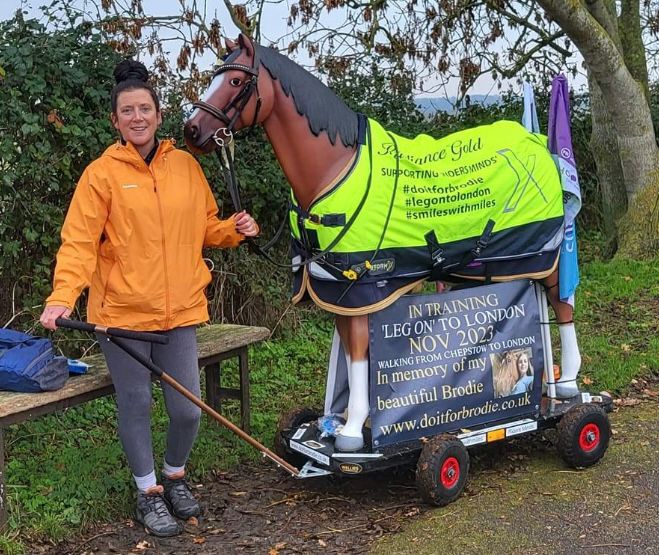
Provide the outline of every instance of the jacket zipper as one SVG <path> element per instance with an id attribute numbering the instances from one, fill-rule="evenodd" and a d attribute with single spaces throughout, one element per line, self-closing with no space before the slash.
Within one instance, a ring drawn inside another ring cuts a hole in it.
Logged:
<path id="1" fill-rule="evenodd" d="M 165 330 L 169 329 L 169 324 L 171 307 L 170 306 L 169 283 L 167 269 L 166 245 L 164 229 L 164 221 L 162 208 L 159 194 L 157 188 L 157 182 L 151 170 L 150 170 L 153 177 L 154 191 L 156 198 L 161 228 L 160 227 L 161 236 L 164 272 L 165 290 L 165 323 L 164 328 Z"/>

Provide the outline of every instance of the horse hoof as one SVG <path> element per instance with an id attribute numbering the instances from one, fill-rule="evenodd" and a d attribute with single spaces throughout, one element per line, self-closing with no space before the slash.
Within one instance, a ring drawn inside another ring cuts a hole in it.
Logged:
<path id="1" fill-rule="evenodd" d="M 581 394 L 578 388 L 574 382 L 567 383 L 563 383 L 557 382 L 555 388 L 556 386 L 556 395 L 558 399 L 569 399 Z"/>
<path id="2" fill-rule="evenodd" d="M 343 435 L 339 434 L 335 440 L 335 449 L 339 451 L 346 452 L 351 452 L 358 451 L 364 447 L 363 437 L 359 436 L 358 437 L 348 436 Z"/>

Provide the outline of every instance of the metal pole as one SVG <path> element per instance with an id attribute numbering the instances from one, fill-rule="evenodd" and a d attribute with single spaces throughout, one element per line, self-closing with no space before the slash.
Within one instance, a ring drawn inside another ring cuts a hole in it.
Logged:
<path id="1" fill-rule="evenodd" d="M 539 282 L 535 282 L 541 327 L 541 334 L 545 366 L 545 379 L 547 386 L 547 396 L 551 399 L 556 399 L 556 391 L 554 378 L 552 346 L 551 341 L 547 297 L 545 289 Z"/>

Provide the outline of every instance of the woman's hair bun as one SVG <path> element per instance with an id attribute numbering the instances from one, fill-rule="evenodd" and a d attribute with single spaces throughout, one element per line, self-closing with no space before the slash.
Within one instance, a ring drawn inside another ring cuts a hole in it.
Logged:
<path id="1" fill-rule="evenodd" d="M 124 81 L 133 80 L 147 83 L 149 77 L 149 73 L 145 66 L 141 62 L 129 59 L 124 59 L 114 68 L 114 77 L 117 84 L 118 84 Z"/>

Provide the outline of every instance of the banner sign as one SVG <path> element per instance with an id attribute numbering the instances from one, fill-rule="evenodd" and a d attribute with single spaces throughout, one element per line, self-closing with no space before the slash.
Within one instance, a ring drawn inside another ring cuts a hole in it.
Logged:
<path id="1" fill-rule="evenodd" d="M 445 431 L 454 431 L 505 419 L 537 413 L 540 400 L 544 363 L 538 306 L 533 283 L 528 280 L 480 286 L 440 294 L 404 296 L 388 308 L 369 315 L 370 347 L 370 415 L 374 450 L 393 444 L 432 436 Z"/>

